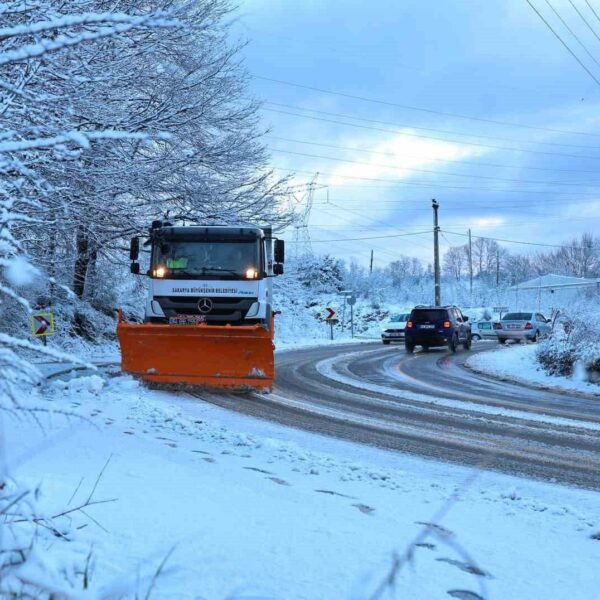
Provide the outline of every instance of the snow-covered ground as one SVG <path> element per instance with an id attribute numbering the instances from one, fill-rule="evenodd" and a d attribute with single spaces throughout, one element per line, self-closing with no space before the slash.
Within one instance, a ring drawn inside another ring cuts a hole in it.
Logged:
<path id="1" fill-rule="evenodd" d="M 29 402 L 84 417 L 41 416 L 41 426 L 29 420 L 4 422 L 6 460 L 23 484 L 42 485 L 38 509 L 52 515 L 87 498 L 105 466 L 92 498 L 114 500 L 58 520 L 73 542 L 47 541 L 40 559 L 54 566 L 60 557 L 82 564 L 91 548 L 93 552 L 90 598 L 122 585 L 143 598 L 160 563 L 168 555 L 165 571 L 154 584 L 152 598 L 369 598 L 388 573 L 395 554 L 401 554 L 454 494 L 458 494 L 429 536 L 421 540 L 410 563 L 397 579 L 397 597 L 424 599 L 449 597 L 475 599 L 456 590 L 470 590 L 487 598 L 592 600 L 600 587 L 600 541 L 592 537 L 600 532 L 599 494 L 482 471 L 473 480 L 471 470 L 327 438 L 252 419 L 213 406 L 187 394 L 147 390 L 125 375 L 104 379 L 94 375 L 52 385 Z"/>
<path id="2" fill-rule="evenodd" d="M 533 344 L 512 344 L 506 346 L 502 346 L 493 351 L 476 354 L 467 360 L 466 365 L 477 371 L 494 376 L 513 380 L 548 388 L 566 391 L 573 391 L 590 393 L 600 395 L 600 385 L 585 381 L 584 377 L 576 374 L 572 377 L 550 375 L 544 371 L 536 360 L 536 352 L 537 346 Z"/>

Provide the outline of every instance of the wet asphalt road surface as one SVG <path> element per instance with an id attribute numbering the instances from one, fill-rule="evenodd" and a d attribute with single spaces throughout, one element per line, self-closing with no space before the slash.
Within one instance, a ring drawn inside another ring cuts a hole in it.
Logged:
<path id="1" fill-rule="evenodd" d="M 495 346 L 481 342 L 470 352 L 461 350 L 454 355 L 443 349 L 406 355 L 402 346 L 386 346 L 366 343 L 283 351 L 277 355 L 277 377 L 272 394 L 238 394 L 198 395 L 209 402 L 241 413 L 301 429 L 400 452 L 528 477 L 600 490 L 600 397 L 537 389 L 476 374 L 463 365 L 472 352 L 485 351 Z"/>

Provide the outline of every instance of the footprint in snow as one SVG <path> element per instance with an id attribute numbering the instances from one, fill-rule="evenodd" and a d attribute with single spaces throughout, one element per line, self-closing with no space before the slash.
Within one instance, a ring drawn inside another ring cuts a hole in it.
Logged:
<path id="1" fill-rule="evenodd" d="M 291 484 L 284 480 L 278 477 L 271 476 L 266 478 L 280 485 L 286 486 L 290 486 Z"/>
<path id="2" fill-rule="evenodd" d="M 206 451 L 200 450 L 192 450 L 193 453 L 197 453 L 202 454 L 209 455 L 210 453 Z"/>
<path id="3" fill-rule="evenodd" d="M 417 521 L 415 524 L 422 525 L 435 532 L 439 536 L 443 538 L 448 538 L 454 535 L 453 532 L 436 523 L 425 522 Z"/>
<path id="4" fill-rule="evenodd" d="M 365 514 L 372 514 L 375 510 L 374 508 L 364 504 L 360 503 L 356 504 L 353 504 L 354 507 L 358 508 L 358 510 Z"/>
<path id="5" fill-rule="evenodd" d="M 133 431 L 123 431 L 124 434 L 130 435 L 134 435 L 136 433 Z"/>
<path id="6" fill-rule="evenodd" d="M 257 467 L 247 466 L 242 467 L 247 470 L 249 470 L 269 475 L 273 475 L 273 473 L 264 469 L 262 469 Z"/>
<path id="7" fill-rule="evenodd" d="M 473 575 L 484 577 L 490 577 L 490 575 L 475 565 L 467 563 L 455 559 L 440 557 L 442 558 L 436 558 L 436 561 L 445 562 Z"/>
<path id="8" fill-rule="evenodd" d="M 484 598 L 478 594 L 474 592 L 466 590 L 448 590 L 447 592 L 451 597 L 456 598 L 460 600 L 484 600 Z"/>
<path id="9" fill-rule="evenodd" d="M 354 499 L 354 497 L 341 493 L 337 492 L 333 490 L 321 489 L 316 489 L 315 492 L 335 496 L 337 496 L 350 499 Z"/>
<path id="10" fill-rule="evenodd" d="M 165 442 L 165 445 L 172 448 L 177 448 L 177 444 L 173 442 Z"/>
<path id="11" fill-rule="evenodd" d="M 214 458 L 210 457 L 201 457 L 203 461 L 210 463 L 216 463 L 216 460 Z"/>
<path id="12" fill-rule="evenodd" d="M 429 543 L 418 543 L 414 546 L 428 549 L 433 550 L 436 548 L 435 544 Z"/>

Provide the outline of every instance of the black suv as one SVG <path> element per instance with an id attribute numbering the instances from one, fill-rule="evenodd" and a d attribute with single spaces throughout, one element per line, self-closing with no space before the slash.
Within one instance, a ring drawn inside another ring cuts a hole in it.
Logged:
<path id="1" fill-rule="evenodd" d="M 462 314 L 459 308 L 452 306 L 437 307 L 429 306 L 418 306 L 413 309 L 405 328 L 405 346 L 407 353 L 412 353 L 416 345 L 421 345 L 425 351 L 434 346 L 447 346 L 452 352 L 456 352 L 458 345 L 462 344 L 467 351 L 471 346 L 471 328 L 467 317 Z"/>

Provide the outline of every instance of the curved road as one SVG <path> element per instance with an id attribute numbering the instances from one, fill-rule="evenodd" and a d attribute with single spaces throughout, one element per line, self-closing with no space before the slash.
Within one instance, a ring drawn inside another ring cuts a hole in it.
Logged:
<path id="1" fill-rule="evenodd" d="M 460 351 L 454 356 L 443 350 L 406 355 L 401 346 L 381 346 L 372 344 L 348 345 L 285 351 L 277 355 L 277 378 L 274 392 L 270 394 L 224 395 L 201 396 L 215 404 L 247 414 L 291 426 L 367 444 L 422 456 L 600 490 L 600 398 L 546 391 L 503 382 L 473 373 L 462 365 L 470 353 Z"/>

